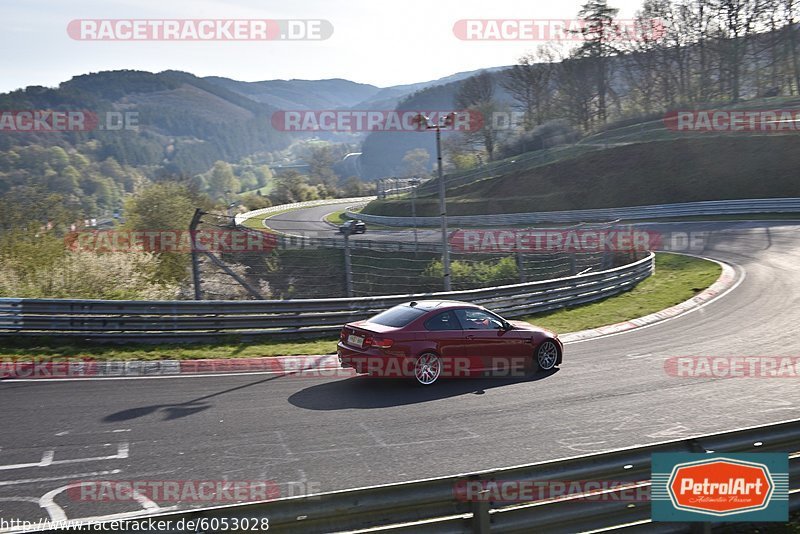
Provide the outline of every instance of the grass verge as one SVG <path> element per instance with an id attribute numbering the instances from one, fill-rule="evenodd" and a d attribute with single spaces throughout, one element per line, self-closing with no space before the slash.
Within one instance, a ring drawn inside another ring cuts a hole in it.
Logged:
<path id="1" fill-rule="evenodd" d="M 323 218 L 327 222 L 336 225 L 340 225 L 349 219 L 345 214 L 345 210 L 339 210 L 328 214 Z"/>
<path id="2" fill-rule="evenodd" d="M 626 293 L 584 306 L 531 316 L 525 319 L 535 324 L 560 332 L 576 331 L 624 321 L 652 313 L 687 300 L 713 283 L 720 275 L 721 269 L 717 263 L 692 257 L 659 252 L 656 257 L 656 273 Z M 335 352 L 336 339 L 323 339 L 294 342 L 279 341 L 261 342 L 233 342 L 210 345 L 95 345 L 85 346 L 32 340 L 19 340 L 0 348 L 0 359 L 64 357 L 86 357 L 98 360 L 143 360 L 264 357 L 272 356 L 326 354 Z"/>
<path id="3" fill-rule="evenodd" d="M 656 258 L 656 270 L 655 274 L 639 283 L 631 291 L 600 301 L 573 308 L 569 308 L 524 318 L 529 322 L 559 332 L 577 331 L 625 321 L 650 314 L 677 304 L 691 298 L 711 285 L 721 275 L 721 267 L 713 262 L 693 257 L 667 253 L 657 253 Z"/>
<path id="4" fill-rule="evenodd" d="M 281 341 L 251 342 L 231 342 L 219 344 L 177 344 L 155 345 L 84 345 L 63 343 L 59 344 L 48 340 L 14 342 L 13 346 L 0 347 L 0 359 L 10 360 L 24 357 L 35 358 L 89 358 L 100 361 L 123 360 L 160 360 L 164 359 L 177 360 L 243 358 L 296 355 L 316 355 L 336 352 L 336 339 L 321 339 L 319 340 L 305 340 L 294 342 Z"/>
<path id="5" fill-rule="evenodd" d="M 291 211 L 295 211 L 303 208 L 290 208 L 246 219 L 243 223 L 245 227 L 271 233 L 277 234 L 280 233 L 263 224 L 265 220 Z"/>

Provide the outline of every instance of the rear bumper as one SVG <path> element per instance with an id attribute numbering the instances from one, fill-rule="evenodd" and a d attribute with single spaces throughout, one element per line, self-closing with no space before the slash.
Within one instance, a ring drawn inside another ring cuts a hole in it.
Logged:
<path id="1" fill-rule="evenodd" d="M 345 368 L 353 368 L 358 374 L 367 374 L 371 376 L 392 377 L 413 377 L 414 359 L 405 356 L 385 354 L 381 349 L 375 349 L 359 350 L 344 344 L 340 341 L 337 345 L 337 352 L 340 365 Z"/>

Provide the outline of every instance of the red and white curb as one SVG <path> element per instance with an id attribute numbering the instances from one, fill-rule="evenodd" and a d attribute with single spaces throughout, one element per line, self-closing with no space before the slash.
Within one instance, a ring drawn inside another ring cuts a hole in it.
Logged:
<path id="1" fill-rule="evenodd" d="M 318 356 L 295 356 L 219 359 L 128 361 L 96 361 L 89 359 L 56 359 L 52 361 L 21 361 L 0 362 L 0 379 L 20 379 L 130 377 L 140 377 L 245 373 L 252 373 L 286 375 L 312 370 L 317 371 L 333 369 L 340 369 L 337 355 L 320 355 Z"/>
<path id="2" fill-rule="evenodd" d="M 337 355 L 325 355 L 216 359 L 129 361 L 96 361 L 89 359 L 68 359 L 34 362 L 13 361 L 9 362 L 0 361 L 0 379 L 31 379 L 35 378 L 68 379 L 115 377 L 127 378 L 169 376 L 198 376 L 218 374 L 252 373 L 282 375 L 288 375 L 314 371 L 323 376 L 335 370 L 341 370 Z M 744 271 L 739 276 L 731 265 L 711 259 L 722 267 L 722 274 L 711 286 L 692 298 L 669 308 L 632 320 L 596 328 L 563 334 L 558 337 L 565 343 L 576 343 L 650 326 L 698 309 L 732 290 L 744 280 Z"/>
<path id="3" fill-rule="evenodd" d="M 720 277 L 710 286 L 690 299 L 676 305 L 645 316 L 630 320 L 597 328 L 568 333 L 558 336 L 565 343 L 573 343 L 610 335 L 616 334 L 651 325 L 674 318 L 699 308 L 722 296 L 737 286 L 744 278 L 744 272 L 739 276 L 734 268 L 730 264 L 707 258 L 703 258 L 721 265 L 722 271 Z"/>

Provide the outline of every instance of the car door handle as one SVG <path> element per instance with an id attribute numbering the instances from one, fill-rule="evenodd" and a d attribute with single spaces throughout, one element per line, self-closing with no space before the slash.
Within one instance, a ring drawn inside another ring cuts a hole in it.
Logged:
<path id="1" fill-rule="evenodd" d="M 474 340 L 475 336 L 473 335 L 468 335 L 467 334 L 466 339 L 470 340 Z"/>
<path id="2" fill-rule="evenodd" d="M 533 340 L 531 339 L 525 339 L 524 343 L 532 344 Z"/>

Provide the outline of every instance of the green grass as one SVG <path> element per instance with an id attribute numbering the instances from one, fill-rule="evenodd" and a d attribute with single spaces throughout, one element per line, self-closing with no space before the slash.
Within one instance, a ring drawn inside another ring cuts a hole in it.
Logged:
<path id="1" fill-rule="evenodd" d="M 713 262 L 693 257 L 659 252 L 656 256 L 656 273 L 644 280 L 628 292 L 598 302 L 585 305 L 532 316 L 524 319 L 534 324 L 559 332 L 572 332 L 625 321 L 653 313 L 688 300 L 712 284 L 721 275 L 721 267 Z"/>
<path id="2" fill-rule="evenodd" d="M 697 258 L 660 252 L 656 257 L 656 273 L 626 293 L 584 306 L 532 316 L 525 319 L 535 324 L 562 333 L 607 325 L 628 320 L 655 312 L 687 300 L 713 283 L 719 276 L 721 269 L 718 264 Z M 28 357 L 42 358 L 55 357 L 86 357 L 98 360 L 142 360 L 265 357 L 288 355 L 309 355 L 335 353 L 336 339 L 324 339 L 293 342 L 279 341 L 243 343 L 233 342 L 209 345 L 77 345 L 32 340 L 7 343 L 0 350 L 0 359 Z"/>
<path id="3" fill-rule="evenodd" d="M 257 194 L 260 192 L 262 196 L 267 196 L 274 188 L 274 181 L 269 181 L 271 182 L 262 187 L 258 188 L 252 190 L 244 191 L 238 194 L 240 196 L 245 196 L 251 194 Z"/>
<path id="4" fill-rule="evenodd" d="M 324 218 L 325 221 L 335 225 L 339 225 L 343 223 L 350 218 L 345 215 L 345 210 L 339 210 L 328 214 Z"/>
<path id="5" fill-rule="evenodd" d="M 448 215 L 505 214 L 622 207 L 726 199 L 800 197 L 800 181 L 796 180 L 796 170 L 800 165 L 800 136 L 778 134 L 746 136 L 732 135 L 685 137 L 663 141 L 639 142 L 591 151 L 578 156 L 528 170 L 511 168 L 495 176 L 448 189 Z M 378 215 L 408 216 L 411 210 L 408 199 L 374 200 L 362 212 Z M 426 195 L 416 199 L 417 215 L 434 216 L 439 213 L 438 198 L 434 195 Z"/>
<path id="6" fill-rule="evenodd" d="M 264 220 L 292 211 L 303 208 L 290 208 L 246 219 L 242 225 L 246 227 L 271 233 L 279 233 L 264 225 Z"/>

